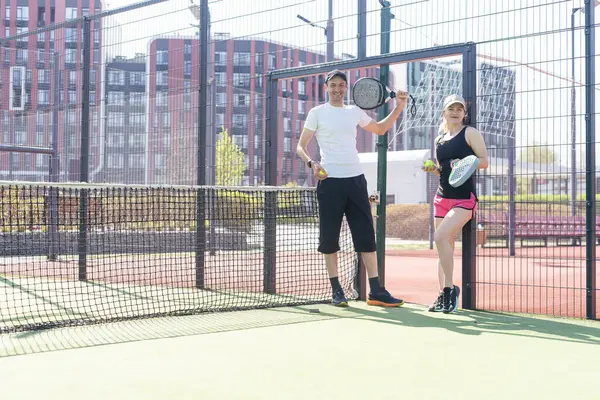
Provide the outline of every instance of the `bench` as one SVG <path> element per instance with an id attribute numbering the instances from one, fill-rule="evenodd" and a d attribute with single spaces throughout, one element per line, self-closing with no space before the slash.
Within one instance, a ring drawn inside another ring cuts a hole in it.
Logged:
<path id="1" fill-rule="evenodd" d="M 575 245 L 580 246 L 586 234 L 586 222 L 585 217 L 579 216 L 557 216 L 528 215 L 524 216 L 517 216 L 515 223 L 515 238 L 519 239 L 522 247 L 531 247 L 525 246 L 525 242 L 533 240 L 540 241 L 544 247 L 548 245 L 548 240 L 552 238 L 557 246 L 561 246 L 565 239 L 569 241 L 568 245 Z M 508 242 L 509 222 L 507 213 L 495 214 L 480 213 L 478 216 L 478 223 L 482 225 L 486 232 L 486 239 L 500 239 L 505 241 L 505 247 L 508 247 Z M 596 220 L 596 229 L 600 233 L 600 216 Z M 600 246 L 600 235 L 596 239 Z"/>

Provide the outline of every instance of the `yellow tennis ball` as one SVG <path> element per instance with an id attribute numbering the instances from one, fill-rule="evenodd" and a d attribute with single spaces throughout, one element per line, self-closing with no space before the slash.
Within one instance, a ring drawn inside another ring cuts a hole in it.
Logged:
<path id="1" fill-rule="evenodd" d="M 324 176 L 325 176 L 325 175 L 324 171 L 320 170 L 319 173 L 319 175 Z"/>
<path id="2" fill-rule="evenodd" d="M 433 167 L 434 165 L 433 161 L 429 160 L 427 160 L 424 162 L 424 166 L 427 167 Z"/>

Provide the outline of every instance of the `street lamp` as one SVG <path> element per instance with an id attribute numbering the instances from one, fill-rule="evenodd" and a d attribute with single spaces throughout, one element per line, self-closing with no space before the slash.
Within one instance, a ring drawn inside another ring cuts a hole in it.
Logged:
<path id="1" fill-rule="evenodd" d="M 328 18 L 326 27 L 323 27 L 312 22 L 298 13 L 297 18 L 310 25 L 317 28 L 323 29 L 326 37 L 327 45 L 327 62 L 334 61 L 334 26 L 332 14 L 332 4 L 333 0 L 328 0 Z"/>

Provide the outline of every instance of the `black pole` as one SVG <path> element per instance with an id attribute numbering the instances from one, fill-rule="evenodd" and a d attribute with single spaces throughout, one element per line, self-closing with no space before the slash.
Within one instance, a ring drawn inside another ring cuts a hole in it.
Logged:
<path id="1" fill-rule="evenodd" d="M 358 59 L 363 59 L 367 57 L 367 9 L 366 0 L 358 0 L 357 4 L 358 14 L 358 42 L 357 55 Z M 357 278 L 354 283 L 358 296 L 358 300 L 366 300 L 367 282 L 366 270 L 360 253 L 357 253 Z"/>
<path id="2" fill-rule="evenodd" d="M 570 175 L 571 179 L 571 215 L 576 216 L 577 186 L 576 161 L 577 156 L 576 151 L 576 100 L 575 77 L 575 13 L 581 9 L 579 8 L 573 8 L 571 16 L 571 25 L 572 47 L 572 77 L 571 100 L 571 171 Z"/>
<path id="3" fill-rule="evenodd" d="M 476 257 L 476 216 L 462 228 L 462 242 L 463 246 L 462 257 L 462 309 L 474 309 L 476 306 L 476 284 L 477 280 Z M 476 44 L 468 44 L 463 54 L 463 96 L 467 104 L 467 113 L 469 117 L 468 125 L 476 127 L 476 122 L 477 110 L 476 106 L 477 94 L 477 75 Z M 477 172 L 475 172 L 472 179 L 476 179 Z"/>
<path id="4" fill-rule="evenodd" d="M 509 255 L 514 257 L 516 253 L 516 244 L 515 240 L 516 226 L 516 204 L 515 195 L 517 188 L 516 183 L 516 179 L 514 171 L 516 162 L 516 142 L 515 138 L 510 138 L 508 149 L 508 183 L 509 205 L 508 223 L 509 223 L 508 235 Z"/>
<path id="5" fill-rule="evenodd" d="M 80 182 L 88 182 L 89 176 L 89 146 L 90 142 L 89 121 L 90 74 L 91 46 L 91 23 L 90 19 L 86 17 L 83 21 L 83 63 L 82 70 L 83 74 L 81 128 Z M 87 255 L 88 251 L 87 247 L 88 215 L 88 189 L 80 189 L 79 217 L 79 233 L 78 244 L 79 266 L 79 280 L 83 281 L 87 280 Z"/>
<path id="6" fill-rule="evenodd" d="M 55 51 L 53 63 L 53 97 L 52 102 L 53 106 L 52 115 L 52 153 L 50 157 L 50 167 L 49 178 L 50 182 L 58 182 L 60 173 L 58 133 L 58 124 L 60 101 L 60 54 Z M 51 187 L 49 192 L 48 213 L 48 217 L 49 225 L 48 229 L 49 237 L 49 261 L 56 261 L 58 250 L 58 189 Z"/>
<path id="7" fill-rule="evenodd" d="M 596 191 L 595 138 L 595 55 L 595 20 L 594 16 L 595 2 L 585 1 L 585 67 L 586 125 L 586 241 L 586 318 L 591 319 L 596 319 L 596 297 L 597 293 L 596 278 Z"/>
<path id="8" fill-rule="evenodd" d="M 388 132 L 378 138 L 377 144 L 378 150 L 377 183 L 377 189 L 379 193 L 379 203 L 377 207 L 376 241 L 377 245 L 376 253 L 378 268 L 378 275 L 382 286 L 385 286 L 385 244 L 386 222 L 387 172 L 387 164 Z M 390 7 L 391 3 L 388 1 L 383 1 L 380 13 L 381 28 L 380 37 L 381 37 L 380 50 L 381 55 L 390 53 L 390 36 L 391 20 L 394 16 L 391 12 Z M 387 85 L 389 78 L 389 64 L 380 65 L 380 81 Z M 378 119 L 380 120 L 386 117 L 388 113 L 388 104 L 386 103 L 378 109 Z"/>
<path id="9" fill-rule="evenodd" d="M 279 112 L 277 107 L 278 103 L 278 80 L 273 78 L 270 73 L 267 82 L 266 124 L 265 163 L 265 184 L 269 186 L 277 186 L 278 182 L 278 171 L 277 167 L 278 161 L 278 118 Z M 264 195 L 264 241 L 263 245 L 264 251 L 263 257 L 264 261 L 263 270 L 263 292 L 272 294 L 276 293 L 276 239 L 277 241 L 276 231 L 277 191 L 266 191 Z"/>
<path id="10" fill-rule="evenodd" d="M 198 101 L 197 144 L 197 184 L 199 187 L 197 191 L 197 203 L 196 207 L 197 211 L 196 230 L 196 253 L 195 257 L 196 269 L 196 287 L 200 289 L 204 288 L 205 284 L 204 267 L 205 262 L 206 236 L 205 218 L 206 214 L 205 188 L 206 182 L 206 141 L 207 119 L 207 85 L 208 63 L 209 40 L 208 33 L 208 0 L 200 0 L 200 27 L 199 58 L 200 62 L 199 69 Z"/>

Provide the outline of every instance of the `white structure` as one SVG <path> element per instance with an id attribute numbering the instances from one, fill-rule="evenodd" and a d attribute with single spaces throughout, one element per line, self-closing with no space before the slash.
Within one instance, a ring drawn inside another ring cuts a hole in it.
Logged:
<path id="1" fill-rule="evenodd" d="M 406 204 L 427 203 L 427 174 L 420 169 L 424 161 L 430 159 L 430 150 L 410 150 L 408 151 L 391 151 L 387 153 L 387 193 L 386 204 Z M 377 192 L 377 180 L 378 152 L 371 153 L 359 153 L 360 162 L 367 181 L 369 194 Z"/>

